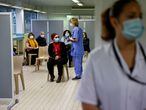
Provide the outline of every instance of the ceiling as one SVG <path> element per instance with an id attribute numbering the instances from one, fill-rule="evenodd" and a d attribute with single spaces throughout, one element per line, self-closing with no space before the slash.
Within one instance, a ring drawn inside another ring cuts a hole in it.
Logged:
<path id="1" fill-rule="evenodd" d="M 42 6 L 40 7 L 44 6 L 42 7 L 53 6 L 69 6 L 73 7 L 74 6 L 78 6 L 70 0 L 0 0 L 0 2 L 6 3 L 10 3 L 14 5 L 14 4 L 17 5 L 23 5 L 24 4 L 31 5 Z M 85 7 L 88 6 L 94 6 L 94 0 L 80 0 L 84 5 Z"/>

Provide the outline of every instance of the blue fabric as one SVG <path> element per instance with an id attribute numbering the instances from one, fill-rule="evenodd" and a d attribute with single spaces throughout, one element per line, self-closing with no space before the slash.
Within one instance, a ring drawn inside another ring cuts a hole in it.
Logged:
<path id="1" fill-rule="evenodd" d="M 74 27 L 72 33 L 72 37 L 78 39 L 78 41 L 77 42 L 73 42 L 72 44 L 71 53 L 72 56 L 83 56 L 84 52 L 83 41 L 83 30 L 79 27 Z"/>
<path id="2" fill-rule="evenodd" d="M 81 77 L 83 69 L 82 66 L 82 60 L 83 56 L 73 56 L 74 67 L 75 73 L 77 77 Z"/>

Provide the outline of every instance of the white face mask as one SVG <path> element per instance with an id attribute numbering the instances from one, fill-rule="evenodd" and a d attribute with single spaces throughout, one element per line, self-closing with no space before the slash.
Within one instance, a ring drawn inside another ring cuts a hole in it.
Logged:
<path id="1" fill-rule="evenodd" d="M 41 35 L 41 37 L 45 37 L 45 35 Z"/>
<path id="2" fill-rule="evenodd" d="M 31 39 L 32 39 L 35 37 L 33 36 L 28 37 Z"/>
<path id="3" fill-rule="evenodd" d="M 69 33 L 66 33 L 65 36 L 68 37 L 69 35 Z"/>
<path id="4" fill-rule="evenodd" d="M 73 25 L 74 24 L 70 23 L 70 26 L 73 27 Z"/>

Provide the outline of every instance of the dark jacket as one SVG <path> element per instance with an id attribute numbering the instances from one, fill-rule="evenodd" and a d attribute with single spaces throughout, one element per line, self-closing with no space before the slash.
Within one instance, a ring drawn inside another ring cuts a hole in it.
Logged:
<path id="1" fill-rule="evenodd" d="M 61 58 L 63 58 L 67 63 L 67 53 L 65 44 L 62 42 L 58 42 L 62 45 L 60 45 L 61 49 Z M 53 43 L 50 43 L 48 49 L 48 53 L 51 58 L 55 59 L 56 56 L 54 51 L 53 50 Z"/>
<path id="2" fill-rule="evenodd" d="M 85 38 L 83 39 L 84 51 L 86 51 L 90 52 L 90 45 L 89 47 L 90 43 L 89 45 L 90 42 L 89 38 Z"/>
<path id="3" fill-rule="evenodd" d="M 42 38 L 41 36 L 37 36 L 39 37 L 35 40 L 37 41 L 39 46 L 46 46 L 47 45 L 46 38 Z"/>

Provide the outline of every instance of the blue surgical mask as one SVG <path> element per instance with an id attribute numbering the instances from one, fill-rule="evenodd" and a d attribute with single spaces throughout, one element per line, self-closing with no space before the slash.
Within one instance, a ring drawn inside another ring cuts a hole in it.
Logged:
<path id="1" fill-rule="evenodd" d="M 129 40 L 133 40 L 137 39 L 141 37 L 144 31 L 144 26 L 141 19 L 137 18 L 138 19 L 128 20 L 123 23 L 123 33 L 126 39 L 127 38 Z"/>
<path id="2" fill-rule="evenodd" d="M 56 43 L 60 41 L 60 39 L 58 38 L 54 38 L 54 42 L 56 42 Z"/>

